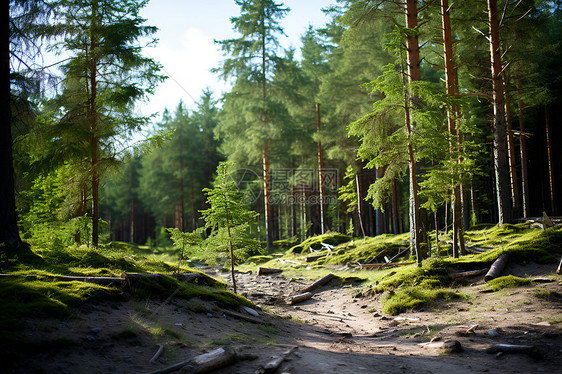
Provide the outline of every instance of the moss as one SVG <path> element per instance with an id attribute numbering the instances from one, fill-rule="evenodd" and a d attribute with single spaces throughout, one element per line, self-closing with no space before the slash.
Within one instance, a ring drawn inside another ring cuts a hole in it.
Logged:
<path id="1" fill-rule="evenodd" d="M 492 291 L 498 291 L 507 288 L 514 288 L 523 286 L 531 284 L 531 280 L 510 275 L 507 276 L 499 277 L 489 281 L 487 283 L 489 287 Z"/>
<path id="2" fill-rule="evenodd" d="M 392 315 L 396 315 L 402 312 L 420 307 L 438 299 L 450 300 L 454 298 L 459 298 L 461 295 L 451 290 L 445 289 L 427 289 L 420 287 L 409 287 L 407 288 L 402 288 L 386 295 L 383 301 L 383 311 L 388 314 Z"/>
<path id="3" fill-rule="evenodd" d="M 348 235 L 332 232 L 310 238 L 297 245 L 294 246 L 289 249 L 288 253 L 299 254 L 307 251 L 311 248 L 315 250 L 323 249 L 321 243 L 324 243 L 336 246 L 337 245 L 342 243 L 347 242 L 351 239 Z"/>

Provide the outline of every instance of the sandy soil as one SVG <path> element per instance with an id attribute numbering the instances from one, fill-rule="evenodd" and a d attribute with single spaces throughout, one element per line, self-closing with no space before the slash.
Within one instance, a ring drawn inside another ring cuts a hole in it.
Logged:
<path id="1" fill-rule="evenodd" d="M 559 277 L 552 275 L 552 266 L 531 265 L 526 267 L 513 266 L 505 271 L 515 275 L 549 277 L 556 281 L 490 293 L 480 276 L 473 279 L 473 284 L 460 289 L 468 298 L 447 303 L 443 302 L 394 317 L 382 313 L 378 295 L 363 295 L 360 287 L 352 285 L 345 286 L 332 282 L 318 290 L 312 299 L 295 305 L 285 303 L 287 295 L 295 294 L 311 282 L 300 279 L 287 279 L 282 275 L 258 277 L 252 274 L 237 274 L 238 290 L 260 307 L 259 316 L 263 325 L 226 315 L 216 305 L 198 300 L 177 300 L 115 301 L 84 305 L 66 320 L 48 320 L 28 319 L 22 334 L 29 339 L 43 343 L 8 362 L 1 363 L 0 372 L 17 373 L 151 373 L 220 347 L 236 346 L 259 357 L 254 360 L 242 361 L 214 372 L 219 373 L 255 373 L 259 367 L 287 352 L 292 345 L 299 347 L 288 356 L 276 372 L 293 374 L 334 373 L 559 373 L 562 365 L 562 283 Z M 487 348 L 498 343 L 536 346 L 538 355 L 485 353 Z M 451 340 L 459 341 L 461 349 L 457 352 L 447 352 L 431 345 Z M 158 349 L 158 343 L 164 346 L 163 354 L 153 363 L 149 363 Z M 215 276 L 229 279 L 227 275 L 215 273 Z M 466 331 L 476 325 L 473 332 Z"/>

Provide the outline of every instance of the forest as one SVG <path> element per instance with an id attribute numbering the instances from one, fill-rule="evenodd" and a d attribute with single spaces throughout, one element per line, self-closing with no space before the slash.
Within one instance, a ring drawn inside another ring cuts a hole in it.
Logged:
<path id="1" fill-rule="evenodd" d="M 446 1 L 339 1 L 325 10 L 332 20 L 322 28 L 303 28 L 299 60 L 295 49 L 280 50 L 278 38 L 283 34 L 283 17 L 291 10 L 272 1 L 237 1 L 241 14 L 231 19 L 236 38 L 216 42 L 225 55 L 222 64 L 213 68 L 215 73 L 234 82 L 230 91 L 220 98 L 208 90 L 202 93 L 195 110 L 187 110 L 182 102 L 165 110 L 161 120 L 136 114 L 136 108 L 165 77 L 157 61 L 142 54 L 156 29 L 138 15 L 146 1 L 126 1 L 117 6 L 110 1 L 12 1 L 3 8 L 3 108 L 2 141 L 2 220 L 0 240 L 13 246 L 28 239 L 50 245 L 89 244 L 117 240 L 140 244 L 169 245 L 168 227 L 191 232 L 205 225 L 200 212 L 209 207 L 202 189 L 212 187 L 219 162 L 229 162 L 233 180 L 249 208 L 259 214 L 251 225 L 252 235 L 269 249 L 277 239 L 302 240 L 331 230 L 361 236 L 408 232 L 419 256 L 428 249 L 427 231 L 454 231 L 454 255 L 463 250 L 463 231 L 480 222 L 503 223 L 559 212 L 562 156 L 557 145 L 560 138 L 560 54 L 561 10 L 559 1 L 466 1 L 450 4 Z M 57 77 L 47 73 L 38 56 L 47 49 L 64 55 Z"/>
<path id="2" fill-rule="evenodd" d="M 561 142 L 562 0 L 334 0 L 323 10 L 329 21 L 319 27 L 303 25 L 299 45 L 283 49 L 284 21 L 291 8 L 273 0 L 232 0 L 240 12 L 230 17 L 231 37 L 214 41 L 224 58 L 209 70 L 230 86 L 225 94 L 203 89 L 195 103 L 169 102 L 159 115 L 144 111 L 159 84 L 173 78 L 149 51 L 157 42 L 157 26 L 141 16 L 149 0 L 9 0 L 0 7 L 0 371 L 8 373 L 202 372 L 283 373 L 432 372 L 556 372 L 560 368 L 562 284 L 562 161 Z"/>

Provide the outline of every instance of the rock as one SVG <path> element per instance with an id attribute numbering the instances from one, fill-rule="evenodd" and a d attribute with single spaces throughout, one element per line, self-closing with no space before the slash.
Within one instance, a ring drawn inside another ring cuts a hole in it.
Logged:
<path id="1" fill-rule="evenodd" d="M 251 308 L 246 306 L 242 306 L 242 309 L 248 313 L 249 314 L 255 317 L 259 317 L 260 316 L 258 312 L 255 310 Z"/>
<path id="2" fill-rule="evenodd" d="M 488 335 L 492 337 L 498 337 L 500 335 L 498 331 L 496 329 L 492 329 L 488 331 Z"/>

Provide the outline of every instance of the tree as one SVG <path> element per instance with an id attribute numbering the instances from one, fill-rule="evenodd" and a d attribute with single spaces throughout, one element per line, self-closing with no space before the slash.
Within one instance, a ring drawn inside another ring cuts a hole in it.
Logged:
<path id="1" fill-rule="evenodd" d="M 14 180 L 12 118 L 12 107 L 14 94 L 19 94 L 21 101 L 27 102 L 30 91 L 37 91 L 37 79 L 31 79 L 30 74 L 34 74 L 37 70 L 32 67 L 33 57 L 40 52 L 38 41 L 45 36 L 40 31 L 51 14 L 51 8 L 49 4 L 42 1 L 30 0 L 10 0 L 2 3 L 0 13 L 0 108 L 2 115 L 0 119 L 0 180 L 0 242 L 12 247 L 18 247 L 22 245 L 17 222 Z M 16 92 L 12 92 L 12 87 L 16 87 Z M 16 66 L 11 66 L 12 61 Z"/>
<path id="2" fill-rule="evenodd" d="M 205 228 L 211 232 L 206 241 L 206 257 L 211 258 L 211 253 L 220 258 L 225 253 L 231 266 L 232 279 L 234 292 L 237 292 L 234 270 L 235 262 L 244 258 L 249 253 L 261 252 L 261 246 L 257 240 L 250 238 L 249 233 L 250 223 L 258 214 L 249 210 L 243 201 L 242 195 L 238 190 L 231 173 L 231 165 L 221 162 L 217 169 L 217 176 L 213 184 L 213 188 L 203 190 L 207 195 L 207 202 L 210 207 L 201 212 L 206 223 Z"/>
<path id="3" fill-rule="evenodd" d="M 271 0 L 234 0 L 241 7 L 241 16 L 230 18 L 235 30 L 241 34 L 240 38 L 218 41 L 225 53 L 231 57 L 224 61 L 220 70 L 225 79 L 234 75 L 238 81 L 247 80 L 246 88 L 249 84 L 253 92 L 260 90 L 260 98 L 256 99 L 250 110 L 249 125 L 254 129 L 255 137 L 250 140 L 255 148 L 260 149 L 264 188 L 264 213 L 266 234 L 267 250 L 271 248 L 273 240 L 273 235 L 271 213 L 270 148 L 271 140 L 279 136 L 271 121 L 276 105 L 268 99 L 268 84 L 273 66 L 277 58 L 275 52 L 279 45 L 276 34 L 283 34 L 283 30 L 279 25 L 279 20 L 290 10 Z"/>
<path id="4" fill-rule="evenodd" d="M 149 37 L 156 31 L 155 27 L 141 25 L 145 22 L 139 15 L 139 11 L 147 4 L 147 0 L 124 0 L 117 5 L 108 0 L 60 0 L 57 4 L 60 10 L 54 21 L 63 28 L 63 40 L 55 45 L 55 50 L 71 54 L 69 60 L 61 67 L 64 74 L 63 89 L 51 104 L 58 110 L 55 114 L 56 126 L 61 132 L 54 141 L 74 154 L 74 162 L 87 164 L 91 197 L 91 214 L 93 223 L 92 244 L 97 247 L 99 232 L 99 190 L 102 176 L 115 160 L 118 150 L 117 139 L 121 135 L 130 134 L 148 121 L 146 117 L 132 115 L 135 102 L 152 92 L 156 84 L 164 78 L 158 74 L 160 67 L 155 61 L 142 55 L 141 39 Z"/>
<path id="5" fill-rule="evenodd" d="M 12 147 L 11 122 L 10 93 L 10 17 L 9 15 L 10 3 L 6 1 L 1 5 L 0 16 L 0 49 L 1 53 L 0 60 L 0 108 L 2 115 L 0 121 L 0 175 L 2 175 L 0 186 L 0 243 L 4 243 L 13 247 L 19 247 L 22 243 L 18 230 L 15 205 L 14 178 Z"/>

